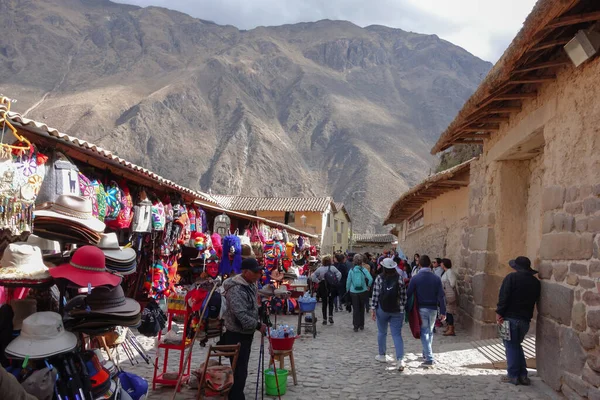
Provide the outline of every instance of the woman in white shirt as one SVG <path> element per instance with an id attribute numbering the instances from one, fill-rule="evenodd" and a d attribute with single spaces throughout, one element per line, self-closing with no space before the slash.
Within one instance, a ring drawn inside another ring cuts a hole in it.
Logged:
<path id="1" fill-rule="evenodd" d="M 444 258 L 441 262 L 444 272 L 441 278 L 446 300 L 446 314 L 447 328 L 443 335 L 444 336 L 455 336 L 454 315 L 457 311 L 458 301 L 456 286 L 456 276 L 452 269 L 452 264 L 450 259 Z"/>

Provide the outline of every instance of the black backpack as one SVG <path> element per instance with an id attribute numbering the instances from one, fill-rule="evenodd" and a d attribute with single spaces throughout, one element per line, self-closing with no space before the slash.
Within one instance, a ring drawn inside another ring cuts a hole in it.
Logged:
<path id="1" fill-rule="evenodd" d="M 390 313 L 395 313 L 400 312 L 399 295 L 400 289 L 399 287 L 398 276 L 396 275 L 392 278 L 386 278 L 381 276 L 382 281 L 381 286 L 381 290 L 379 298 L 379 303 L 383 311 Z"/>
<path id="2" fill-rule="evenodd" d="M 331 266 L 328 266 L 328 269 L 324 276 L 325 280 L 330 287 L 336 287 L 339 285 L 339 281 L 335 272 L 331 271 Z"/>

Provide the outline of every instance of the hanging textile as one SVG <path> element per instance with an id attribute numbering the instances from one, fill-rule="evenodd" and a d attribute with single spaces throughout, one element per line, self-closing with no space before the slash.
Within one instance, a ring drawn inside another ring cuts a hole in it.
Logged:
<path id="1" fill-rule="evenodd" d="M 241 243 L 239 237 L 236 235 L 227 235 L 223 240 L 223 256 L 221 260 L 220 274 L 226 274 L 228 275 L 232 273 L 232 271 L 237 274 L 241 272 L 241 265 L 242 261 L 241 252 Z"/>

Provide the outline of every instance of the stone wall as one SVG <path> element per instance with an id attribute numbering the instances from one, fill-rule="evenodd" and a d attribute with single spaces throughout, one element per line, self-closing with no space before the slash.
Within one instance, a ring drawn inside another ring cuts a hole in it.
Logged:
<path id="1" fill-rule="evenodd" d="M 471 165 L 468 225 L 462 235 L 461 263 L 458 269 L 461 315 L 474 334 L 480 337 L 495 337 L 494 313 L 499 287 L 504 276 L 511 271 L 507 265 L 508 259 L 527 254 L 540 272 L 542 294 L 538 305 L 537 326 L 537 358 L 538 372 L 545 382 L 571 399 L 600 399 L 600 203 L 600 101 L 600 87 L 596 78 L 600 75 L 600 60 L 597 59 L 578 68 L 569 67 L 559 72 L 557 82 L 540 88 L 538 98 L 524 103 L 522 112 L 516 115 L 486 142 L 481 158 Z M 528 154 L 519 154 L 524 144 L 539 143 L 539 149 Z"/>

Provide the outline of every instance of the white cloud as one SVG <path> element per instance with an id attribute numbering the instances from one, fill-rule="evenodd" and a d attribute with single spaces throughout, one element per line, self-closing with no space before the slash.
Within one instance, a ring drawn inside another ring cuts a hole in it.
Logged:
<path id="1" fill-rule="evenodd" d="M 360 26 L 376 24 L 422 33 L 434 34 L 464 48 L 479 57 L 493 62 L 497 60 L 521 27 L 523 22 L 535 3 L 535 0 L 505 0 L 501 2 L 494 2 L 487 0 L 294 0 L 117 0 L 121 2 L 143 6 L 152 5 L 170 8 L 187 13 L 195 17 L 213 21 L 220 24 L 230 24 L 242 29 L 249 29 L 263 25 L 277 25 L 326 19 L 337 19 L 348 20 Z"/>

